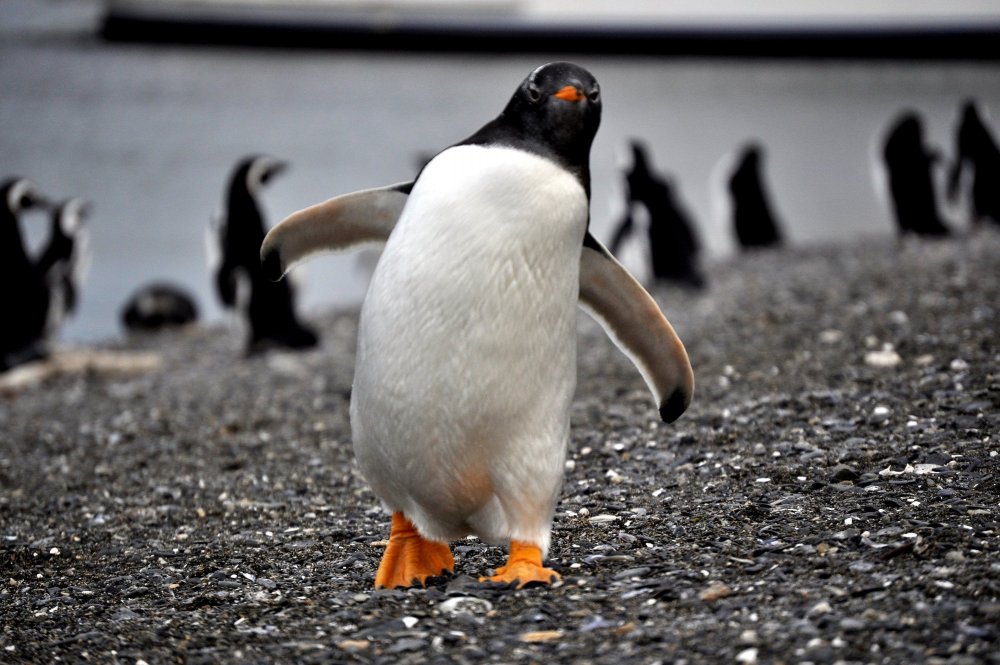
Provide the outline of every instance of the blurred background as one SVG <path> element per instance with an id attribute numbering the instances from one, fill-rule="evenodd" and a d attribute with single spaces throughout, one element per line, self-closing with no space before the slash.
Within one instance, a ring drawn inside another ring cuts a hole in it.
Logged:
<path id="1" fill-rule="evenodd" d="M 788 1 L 686 0 L 682 1 L 406 0 L 372 2 L 331 0 L 4 0 L 0 5 L 0 176 L 25 175 L 53 199 L 80 196 L 90 200 L 91 266 L 79 309 L 63 330 L 63 341 L 86 342 L 122 335 L 118 314 L 131 291 L 151 280 L 171 280 L 194 294 L 205 320 L 222 318 L 206 259 L 205 240 L 210 218 L 222 206 L 231 169 L 245 154 L 266 153 L 290 162 L 291 169 L 268 185 L 261 198 L 269 226 L 298 209 L 344 192 L 412 179 L 423 159 L 468 135 L 499 112 L 524 76 L 543 62 L 568 58 L 590 69 L 602 85 L 605 113 L 593 151 L 592 232 L 607 243 L 624 208 L 622 170 L 632 138 L 643 141 L 655 168 L 669 176 L 675 196 L 689 213 L 709 259 L 722 259 L 735 249 L 724 184 L 739 149 L 750 140 L 764 147 L 764 177 L 789 246 L 896 235 L 882 174 L 881 149 L 890 124 L 907 108 L 921 116 L 927 145 L 941 154 L 935 177 L 943 182 L 962 102 L 976 98 L 994 132 L 1000 111 L 1000 5 L 994 0 Z M 303 312 L 361 302 L 372 262 L 347 254 L 320 258 L 306 266 L 298 304 Z M 43 242 L 48 226 L 42 213 L 31 213 L 21 224 L 33 248 Z M 949 207 L 941 198 L 944 218 L 959 233 L 969 227 L 964 201 Z"/>

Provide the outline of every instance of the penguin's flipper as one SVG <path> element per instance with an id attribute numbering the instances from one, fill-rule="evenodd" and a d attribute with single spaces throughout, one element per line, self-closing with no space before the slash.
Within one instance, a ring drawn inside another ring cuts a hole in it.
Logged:
<path id="1" fill-rule="evenodd" d="M 301 210 L 285 218 L 266 235 L 261 247 L 261 259 L 266 277 L 277 281 L 295 264 L 316 253 L 342 250 L 358 244 L 373 242 L 385 242 L 395 225 L 407 200 L 413 183 L 407 182 L 384 187 L 359 191 L 339 196 Z"/>
<path id="2" fill-rule="evenodd" d="M 687 409 L 693 393 L 694 376 L 684 345 L 651 296 L 608 251 L 588 232 L 585 239 L 581 257 L 580 274 L 580 303 L 602 326 L 611 339 L 634 363 L 642 375 L 657 401 L 661 418 L 666 422 L 673 422 Z"/>

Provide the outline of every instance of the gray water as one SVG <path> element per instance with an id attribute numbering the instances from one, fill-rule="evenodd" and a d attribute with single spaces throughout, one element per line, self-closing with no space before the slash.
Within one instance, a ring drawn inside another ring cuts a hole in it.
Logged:
<path id="1" fill-rule="evenodd" d="M 464 137 L 498 113 L 525 74 L 553 56 L 453 56 L 259 51 L 105 45 L 70 25 L 13 30 L 8 23 L 0 32 L 0 177 L 16 174 L 31 177 L 51 197 L 85 196 L 95 204 L 90 224 L 94 257 L 79 312 L 63 329 L 63 340 L 87 341 L 119 335 L 118 313 L 125 299 L 139 285 L 157 278 L 175 282 L 194 292 L 205 319 L 221 318 L 207 266 L 204 237 L 209 218 L 220 206 L 230 167 L 243 154 L 262 151 L 291 161 L 293 169 L 266 189 L 264 204 L 271 224 L 300 208 L 342 192 L 411 179 L 420 158 Z M 959 101 L 974 95 L 988 108 L 1000 109 L 1000 68 L 995 64 L 864 63 L 780 61 L 716 61 L 573 57 L 596 75 L 603 89 L 604 117 L 592 154 L 593 183 L 592 230 L 607 241 L 621 208 L 616 161 L 631 136 L 647 140 L 657 167 L 671 174 L 711 256 L 720 257 L 732 251 L 729 225 L 719 199 L 725 162 L 746 139 L 757 139 L 766 147 L 766 177 L 789 242 L 800 245 L 893 233 L 891 217 L 875 183 L 877 142 L 893 117 L 905 106 L 923 115 L 929 141 L 948 154 Z M 352 254 L 317 258 L 306 266 L 299 303 L 305 311 L 360 302 L 367 281 L 366 264 Z M 47 225 L 37 215 L 24 221 L 36 246 Z"/>

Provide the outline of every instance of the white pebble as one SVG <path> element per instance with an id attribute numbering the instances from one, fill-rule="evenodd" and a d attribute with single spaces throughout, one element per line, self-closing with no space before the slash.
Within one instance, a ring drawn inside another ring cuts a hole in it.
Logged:
<path id="1" fill-rule="evenodd" d="M 956 358 L 950 362 L 950 369 L 957 372 L 969 370 L 969 364 L 964 360 L 960 358 Z"/>
<path id="2" fill-rule="evenodd" d="M 827 344 L 834 344 L 839 342 L 843 339 L 843 335 L 842 331 L 834 329 L 830 329 L 820 332 L 820 342 Z"/>
<path id="3" fill-rule="evenodd" d="M 818 615 L 827 614 L 833 611 L 833 609 L 830 603 L 826 601 L 821 601 L 812 607 L 809 611 L 809 615 Z"/>
<path id="4" fill-rule="evenodd" d="M 873 367 L 886 368 L 893 367 L 899 364 L 902 360 L 901 356 L 895 351 L 891 344 L 885 344 L 882 350 L 876 351 L 870 351 L 865 354 L 864 359 L 865 364 Z"/>
<path id="5" fill-rule="evenodd" d="M 735 659 L 737 662 L 749 664 L 755 663 L 757 662 L 758 648 L 751 647 L 740 652 L 736 655 Z"/>
<path id="6" fill-rule="evenodd" d="M 618 516 L 607 514 L 600 514 L 590 517 L 588 521 L 592 524 L 610 523 L 618 520 Z"/>
<path id="7" fill-rule="evenodd" d="M 479 614 L 485 614 L 493 609 L 492 603 L 488 600 L 475 597 L 454 597 L 446 600 L 439 604 L 438 608 L 441 613 L 450 615 L 462 613 Z"/>

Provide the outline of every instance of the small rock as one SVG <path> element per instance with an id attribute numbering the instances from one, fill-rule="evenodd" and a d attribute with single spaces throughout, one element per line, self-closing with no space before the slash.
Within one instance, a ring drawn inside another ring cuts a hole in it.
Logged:
<path id="1" fill-rule="evenodd" d="M 865 629 L 867 626 L 867 622 L 862 619 L 850 617 L 846 617 L 839 622 L 840 629 L 846 632 L 858 632 Z"/>
<path id="2" fill-rule="evenodd" d="M 844 335 L 842 331 L 835 329 L 828 329 L 821 332 L 819 336 L 821 342 L 825 344 L 835 344 L 839 342 L 843 339 Z"/>
<path id="3" fill-rule="evenodd" d="M 882 405 L 878 405 L 873 409 L 870 420 L 873 423 L 881 423 L 887 421 L 892 411 L 887 407 Z"/>
<path id="4" fill-rule="evenodd" d="M 554 630 L 549 631 L 531 631 L 523 633 L 519 636 L 520 641 L 527 643 L 543 643 L 550 642 L 561 639 L 563 635 L 562 631 Z"/>
<path id="5" fill-rule="evenodd" d="M 827 614 L 833 611 L 833 609 L 829 602 L 825 601 L 821 601 L 815 605 L 809 610 L 808 615 L 813 616 Z"/>
<path id="6" fill-rule="evenodd" d="M 342 650 L 351 652 L 356 651 L 362 651 L 367 649 L 370 645 L 370 641 L 361 639 L 362 640 L 354 640 L 348 639 L 337 643 L 337 647 Z"/>
<path id="7" fill-rule="evenodd" d="M 491 602 L 485 599 L 468 596 L 460 596 L 449 598 L 438 605 L 438 610 L 443 614 L 452 615 L 462 613 L 466 613 L 475 615 L 480 614 L 485 614 L 492 610 L 493 606 Z"/>
<path id="8" fill-rule="evenodd" d="M 949 366 L 952 371 L 960 372 L 969 370 L 969 364 L 964 360 L 960 358 L 955 358 L 957 359 L 952 360 Z"/>
<path id="9" fill-rule="evenodd" d="M 738 653 L 735 658 L 737 662 L 748 664 L 757 663 L 758 649 L 753 647 L 744 650 Z"/>
<path id="10" fill-rule="evenodd" d="M 832 482 L 843 482 L 848 481 L 852 482 L 856 481 L 860 478 L 860 474 L 853 468 L 845 464 L 839 464 L 830 469 L 830 477 Z"/>
<path id="11" fill-rule="evenodd" d="M 867 352 L 864 357 L 865 364 L 873 367 L 884 368 L 890 368 L 898 365 L 903 361 L 901 357 L 890 344 L 885 344 L 881 350 Z"/>
<path id="12" fill-rule="evenodd" d="M 112 620 L 119 621 L 123 621 L 134 620 L 140 618 L 140 615 L 133 611 L 127 608 L 121 608 L 111 616 Z"/>
<path id="13" fill-rule="evenodd" d="M 614 627 L 614 623 L 606 620 L 602 617 L 600 615 L 591 617 L 580 626 L 580 632 L 591 632 L 598 630 Z"/>
<path id="14" fill-rule="evenodd" d="M 701 592 L 699 596 L 703 601 L 710 602 L 718 600 L 732 595 L 732 589 L 726 584 L 719 582 L 715 582 Z"/>
<path id="15" fill-rule="evenodd" d="M 427 648 L 428 644 L 426 640 L 417 638 L 410 638 L 409 637 L 399 639 L 387 649 L 387 653 L 399 653 L 421 651 Z"/>
<path id="16" fill-rule="evenodd" d="M 588 518 L 588 522 L 592 524 L 605 524 L 613 522 L 619 519 L 617 516 L 609 514 L 599 514 Z M 582 515 L 582 509 L 581 512 Z"/>

